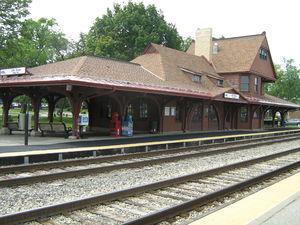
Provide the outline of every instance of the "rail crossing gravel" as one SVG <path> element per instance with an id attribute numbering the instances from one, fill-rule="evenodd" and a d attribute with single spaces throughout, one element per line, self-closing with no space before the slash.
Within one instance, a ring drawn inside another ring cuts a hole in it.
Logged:
<path id="1" fill-rule="evenodd" d="M 218 200 L 212 202 L 203 206 L 196 208 L 193 210 L 183 214 L 175 217 L 169 220 L 158 223 L 158 225 L 179 225 L 188 224 L 205 216 L 211 213 L 235 202 L 269 186 L 277 182 L 290 176 L 300 172 L 300 168 L 298 168 L 267 180 L 263 182 L 250 187 L 240 191 L 241 192 L 236 192 L 230 195 Z"/>
<path id="2" fill-rule="evenodd" d="M 300 140 L 260 147 L 251 149 L 218 155 L 199 158 L 187 159 L 159 165 L 148 166 L 140 168 L 126 169 L 77 178 L 73 178 L 62 180 L 58 180 L 51 182 L 39 183 L 10 188 L 1 188 L 0 205 L 0 215 L 7 214 L 58 203 L 89 197 L 97 194 L 106 193 L 162 180 L 176 177 L 205 170 L 214 168 L 236 162 L 287 150 L 300 146 Z"/>
<path id="3" fill-rule="evenodd" d="M 216 191 L 244 180 L 262 174 L 264 170 L 271 171 L 280 167 L 284 164 L 295 161 L 295 157 L 300 157 L 300 152 L 298 152 L 293 154 L 251 165 L 242 168 L 238 168 L 229 171 L 219 172 L 216 174 L 185 183 L 163 188 L 149 193 L 142 193 L 135 196 L 101 204 L 87 208 L 82 210 L 78 210 L 63 214 L 62 216 L 54 216 L 50 218 L 45 218 L 41 223 L 58 224 L 63 224 L 67 223 L 72 224 L 92 224 L 96 223 L 107 224 L 120 224 L 132 220 L 163 208 L 165 208 L 185 202 L 214 191 Z M 218 206 L 230 201 L 230 198 L 224 198 L 226 200 L 216 201 L 211 204 L 208 204 L 208 209 Z M 189 219 L 196 216 L 196 212 L 190 212 Z M 176 219 L 182 221 L 186 219 L 181 216 L 177 216 Z M 170 224 L 168 221 L 162 224 Z M 241 195 L 239 192 L 237 195 Z"/>

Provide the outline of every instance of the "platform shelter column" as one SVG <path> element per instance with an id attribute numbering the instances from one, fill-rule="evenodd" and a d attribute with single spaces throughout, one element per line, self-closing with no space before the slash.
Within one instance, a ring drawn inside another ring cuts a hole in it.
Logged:
<path id="1" fill-rule="evenodd" d="M 68 97 L 72 108 L 73 119 L 72 130 L 72 136 L 68 138 L 80 138 L 79 127 L 78 123 L 79 115 L 81 107 L 83 101 L 79 96 L 75 95 L 70 95 L 70 97 Z"/>
<path id="2" fill-rule="evenodd" d="M 55 103 L 56 103 L 54 99 L 54 96 L 50 96 L 48 99 L 48 119 L 50 123 L 53 123 L 53 119 L 55 107 Z"/>
<path id="3" fill-rule="evenodd" d="M 8 128 L 6 127 L 8 127 L 9 117 L 9 110 L 13 100 L 13 97 L 10 96 L 6 93 L 5 93 L 1 96 L 3 103 L 3 121 L 1 133 L 6 134 L 10 133 L 9 132 Z"/>
<path id="4" fill-rule="evenodd" d="M 39 115 L 41 101 L 41 97 L 35 95 L 31 97 L 31 100 L 33 108 L 34 114 L 34 132 L 38 132 Z"/>

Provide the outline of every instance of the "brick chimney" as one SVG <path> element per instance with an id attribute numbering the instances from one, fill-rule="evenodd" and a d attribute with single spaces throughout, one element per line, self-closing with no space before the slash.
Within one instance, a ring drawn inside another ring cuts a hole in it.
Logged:
<path id="1" fill-rule="evenodd" d="M 211 62 L 212 60 L 212 28 L 206 28 L 200 29 L 198 28 L 196 32 L 195 47 L 195 55 L 201 56 L 202 55 L 209 61 Z"/>

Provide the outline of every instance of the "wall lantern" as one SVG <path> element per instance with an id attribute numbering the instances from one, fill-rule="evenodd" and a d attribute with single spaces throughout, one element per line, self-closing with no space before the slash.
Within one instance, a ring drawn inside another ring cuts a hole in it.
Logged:
<path id="1" fill-rule="evenodd" d="M 66 86 L 66 91 L 72 91 L 72 85 L 68 84 Z"/>

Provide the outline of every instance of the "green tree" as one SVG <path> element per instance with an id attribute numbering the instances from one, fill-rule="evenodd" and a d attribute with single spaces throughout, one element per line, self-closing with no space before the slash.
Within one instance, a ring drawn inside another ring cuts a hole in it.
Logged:
<path id="1" fill-rule="evenodd" d="M 130 60 L 141 54 L 146 47 L 151 42 L 157 43 L 172 48 L 181 49 L 182 39 L 174 25 L 166 22 L 161 11 L 158 11 L 154 5 L 150 5 L 146 7 L 143 3 L 136 3 L 130 2 L 126 5 L 115 4 L 113 10 L 107 9 L 107 13 L 100 18 L 97 18 L 94 24 L 91 28 L 87 36 L 85 53 L 93 55 L 110 57 L 125 60 Z"/>
<path id="2" fill-rule="evenodd" d="M 65 55 L 67 54 L 68 45 L 68 41 L 65 37 L 63 33 L 58 29 L 56 21 L 52 19 L 41 18 L 36 21 L 29 19 L 24 21 L 19 29 L 19 33 L 17 38 L 12 38 L 7 41 L 7 47 L 5 60 L 5 64 L 0 66 L 4 67 L 11 67 L 24 66 L 31 67 L 59 60 L 63 60 Z"/>
<path id="3" fill-rule="evenodd" d="M 185 51 L 183 52 L 187 51 L 191 44 L 192 44 L 193 40 L 191 37 L 187 37 L 186 39 L 183 39 L 181 45 L 180 50 Z"/>
<path id="4" fill-rule="evenodd" d="M 16 34 L 19 27 L 21 23 L 22 18 L 23 18 L 29 14 L 28 7 L 31 2 L 31 0 L 1 0 L 0 9 L 0 46 L 2 49 L 5 45 L 7 38 L 8 37 L 14 34 Z"/>
<path id="5" fill-rule="evenodd" d="M 80 33 L 79 37 L 80 36 L 78 41 L 71 41 L 69 45 L 69 51 L 67 56 L 65 57 L 70 58 L 72 58 L 80 56 L 87 55 L 86 48 L 86 42 L 87 38 L 86 37 L 87 35 L 83 33 Z"/>
<path id="6" fill-rule="evenodd" d="M 300 98 L 300 69 L 296 66 L 294 64 L 294 60 L 290 59 L 286 60 L 284 60 L 284 67 L 282 68 L 281 66 L 277 65 L 275 67 L 276 71 L 277 79 L 274 83 L 266 85 L 265 89 L 267 93 L 293 102 L 299 102 Z"/>
<path id="7" fill-rule="evenodd" d="M 11 39 L 17 39 L 18 35 L 18 32 L 23 20 L 29 13 L 28 9 L 29 5 L 31 2 L 31 0 L 1 0 L 0 9 L 0 67 L 5 67 L 5 62 L 7 55 L 8 55 L 12 53 L 9 53 L 9 46 L 8 46 Z"/>

